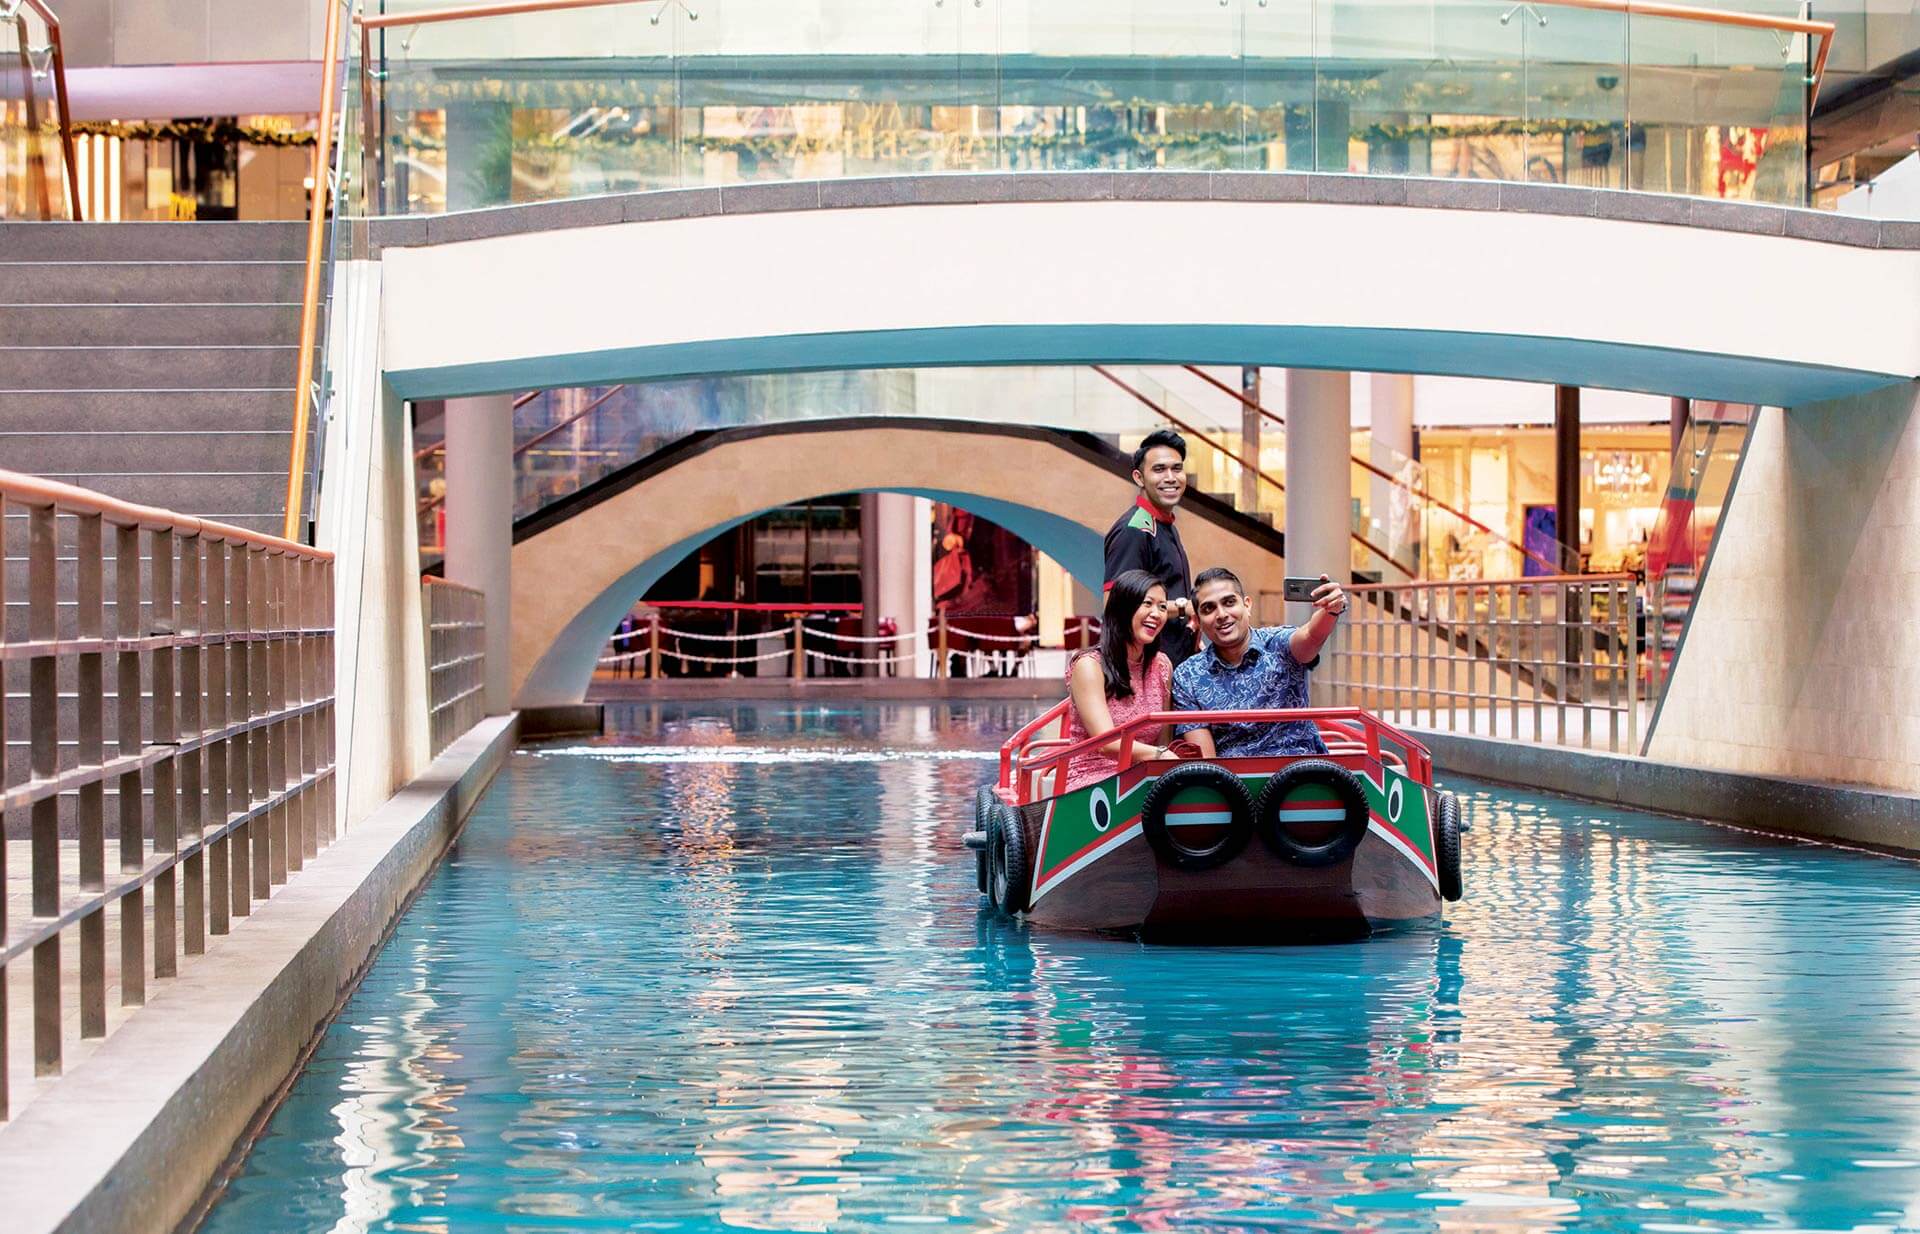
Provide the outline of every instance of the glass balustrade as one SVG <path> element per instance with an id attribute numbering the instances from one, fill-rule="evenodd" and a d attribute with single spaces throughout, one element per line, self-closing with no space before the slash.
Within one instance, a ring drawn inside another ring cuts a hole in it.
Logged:
<path id="1" fill-rule="evenodd" d="M 412 0 L 387 10 L 353 56 L 362 211 L 411 214 L 671 187 L 910 173 L 1119 169 L 1288 170 L 1548 182 L 1793 204 L 1804 202 L 1809 71 L 1818 40 L 1790 31 L 1639 14 L 1559 0 L 1489 3 L 1448 0 L 805 0 L 664 0 L 411 25 L 403 14 L 437 4 Z M 1797 20 L 1799 5 L 1741 0 L 1744 15 Z"/>
<path id="2" fill-rule="evenodd" d="M 45 7 L 31 3 L 0 4 L 0 220 L 49 220 L 106 216 L 102 213 L 75 209 L 76 181 L 108 182 L 107 173 L 118 174 L 117 149 L 98 142 L 103 164 L 92 176 L 79 176 L 68 164 L 69 151 L 62 139 L 61 108 L 65 105 L 63 75 L 57 29 Z M 104 165 L 111 156 L 111 169 Z"/>

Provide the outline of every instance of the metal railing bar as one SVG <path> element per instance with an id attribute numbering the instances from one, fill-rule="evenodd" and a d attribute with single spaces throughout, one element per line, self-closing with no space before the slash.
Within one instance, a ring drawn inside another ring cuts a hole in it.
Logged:
<path id="1" fill-rule="evenodd" d="M 305 702 L 282 711 L 255 716 L 217 729 L 186 737 L 174 744 L 149 744 L 139 751 L 97 763 L 87 763 L 58 772 L 52 777 L 33 777 L 21 783 L 0 790 L 0 809 L 10 810 L 20 808 L 114 777 L 150 767 L 160 761 L 182 754 L 189 754 L 215 744 L 250 734 L 269 725 L 301 717 L 332 706 L 335 700 L 328 696 Z M 62 748 L 70 748 L 73 743 L 62 743 Z"/>
<path id="2" fill-rule="evenodd" d="M 100 891 L 86 891 L 83 896 L 67 899 L 54 916 L 29 916 L 25 927 L 11 927 L 4 948 L 0 948 L 1 968 L 85 918 L 132 892 L 152 884 L 156 877 L 204 851 L 218 841 L 228 838 L 235 829 L 248 825 L 333 777 L 336 768 L 330 763 L 305 780 L 253 806 L 181 845 L 176 852 L 157 852 L 148 857 L 141 870 Z"/>

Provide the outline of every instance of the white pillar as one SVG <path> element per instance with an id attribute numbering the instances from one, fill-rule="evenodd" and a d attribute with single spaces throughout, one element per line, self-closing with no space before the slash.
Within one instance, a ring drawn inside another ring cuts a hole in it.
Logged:
<path id="1" fill-rule="evenodd" d="M 1371 463 L 1404 483 L 1396 484 L 1376 475 L 1372 477 L 1369 509 L 1376 531 L 1369 538 L 1388 552 L 1395 561 L 1419 569 L 1419 550 L 1412 521 L 1415 512 L 1407 486 L 1413 478 L 1407 466 L 1413 453 L 1414 385 L 1413 375 L 1376 373 L 1370 376 Z M 1389 569 L 1389 574 L 1398 577 L 1402 572 Z"/>
<path id="2" fill-rule="evenodd" d="M 1350 454 L 1351 376 L 1345 371 L 1289 370 L 1286 377 L 1287 396 L 1285 541 L 1287 575 L 1315 577 L 1323 573 L 1342 583 L 1352 576 L 1349 548 L 1351 500 Z M 1288 620 L 1305 620 L 1305 607 L 1296 605 L 1288 614 Z"/>
<path id="3" fill-rule="evenodd" d="M 486 636 L 485 702 L 487 714 L 502 714 L 511 708 L 511 559 L 514 492 L 512 460 L 513 438 L 512 397 L 507 395 L 448 400 L 446 408 L 446 524 L 445 569 L 447 579 L 485 592 Z"/>
<path id="4" fill-rule="evenodd" d="M 925 630 L 931 615 L 931 502 L 907 494 L 879 493 L 875 502 L 879 617 L 892 617 L 902 635 L 915 635 Z M 897 671 L 900 676 L 924 676 L 926 671 L 925 641 L 908 641 L 901 646 L 912 658 L 900 662 Z"/>

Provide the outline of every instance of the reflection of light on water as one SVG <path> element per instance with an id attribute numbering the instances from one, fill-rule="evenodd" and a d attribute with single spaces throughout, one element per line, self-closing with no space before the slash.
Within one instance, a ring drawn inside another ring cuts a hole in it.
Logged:
<path id="1" fill-rule="evenodd" d="M 573 746 L 530 750 L 536 757 L 580 757 L 615 763 L 649 763 L 674 764 L 721 763 L 741 764 L 884 763 L 959 760 L 974 762 L 998 761 L 998 750 L 958 750 L 931 748 L 880 749 L 850 747 L 688 746 Z"/>
<path id="2" fill-rule="evenodd" d="M 437 1005 L 427 987 L 431 972 L 422 957 L 410 967 L 413 984 L 401 997 L 405 1006 L 396 1016 L 353 1026 L 363 1040 L 340 1086 L 347 1094 L 329 1110 L 341 1129 L 332 1141 L 340 1148 L 339 1199 L 344 1211 L 331 1228 L 333 1234 L 362 1234 L 383 1226 L 397 1207 L 425 1201 L 432 1189 L 402 1176 L 401 1167 L 433 1160 L 435 1151 L 464 1148 L 459 1136 L 449 1130 L 439 1115 L 451 1111 L 460 1088 L 449 1085 L 427 1062 L 448 1057 L 446 1047 L 422 1024 Z"/>
<path id="3" fill-rule="evenodd" d="M 1910 866 L 1732 837 L 1674 821 L 1472 786 L 1468 894 L 1436 929 L 1341 947 L 1167 948 L 1052 934 L 981 915 L 961 831 L 992 764 L 978 732 L 1026 717 L 905 705 L 787 715 L 729 705 L 716 716 L 660 704 L 623 738 L 516 755 L 449 868 L 436 877 L 221 1208 L 207 1234 L 540 1227 L 848 1231 L 943 1223 L 978 1231 L 1372 1230 L 1380 1234 L 1585 1234 L 1585 1230 L 1920 1229 L 1920 1047 L 1909 1012 L 1920 1000 L 1920 880 Z"/>

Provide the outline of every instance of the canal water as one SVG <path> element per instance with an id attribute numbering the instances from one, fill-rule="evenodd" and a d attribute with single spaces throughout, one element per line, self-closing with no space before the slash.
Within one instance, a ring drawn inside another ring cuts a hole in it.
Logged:
<path id="1" fill-rule="evenodd" d="M 692 703 L 616 709 L 619 736 L 517 752 L 313 1056 L 206 1223 L 216 1234 L 325 1231 L 1069 1230 L 1669 1231 L 1920 1230 L 1920 865 L 1464 782 L 1468 894 L 1436 928 L 1344 946 L 1186 948 L 1030 932 L 981 913 L 959 831 L 999 738 L 1028 713 L 1005 705 L 813 707 Z"/>

